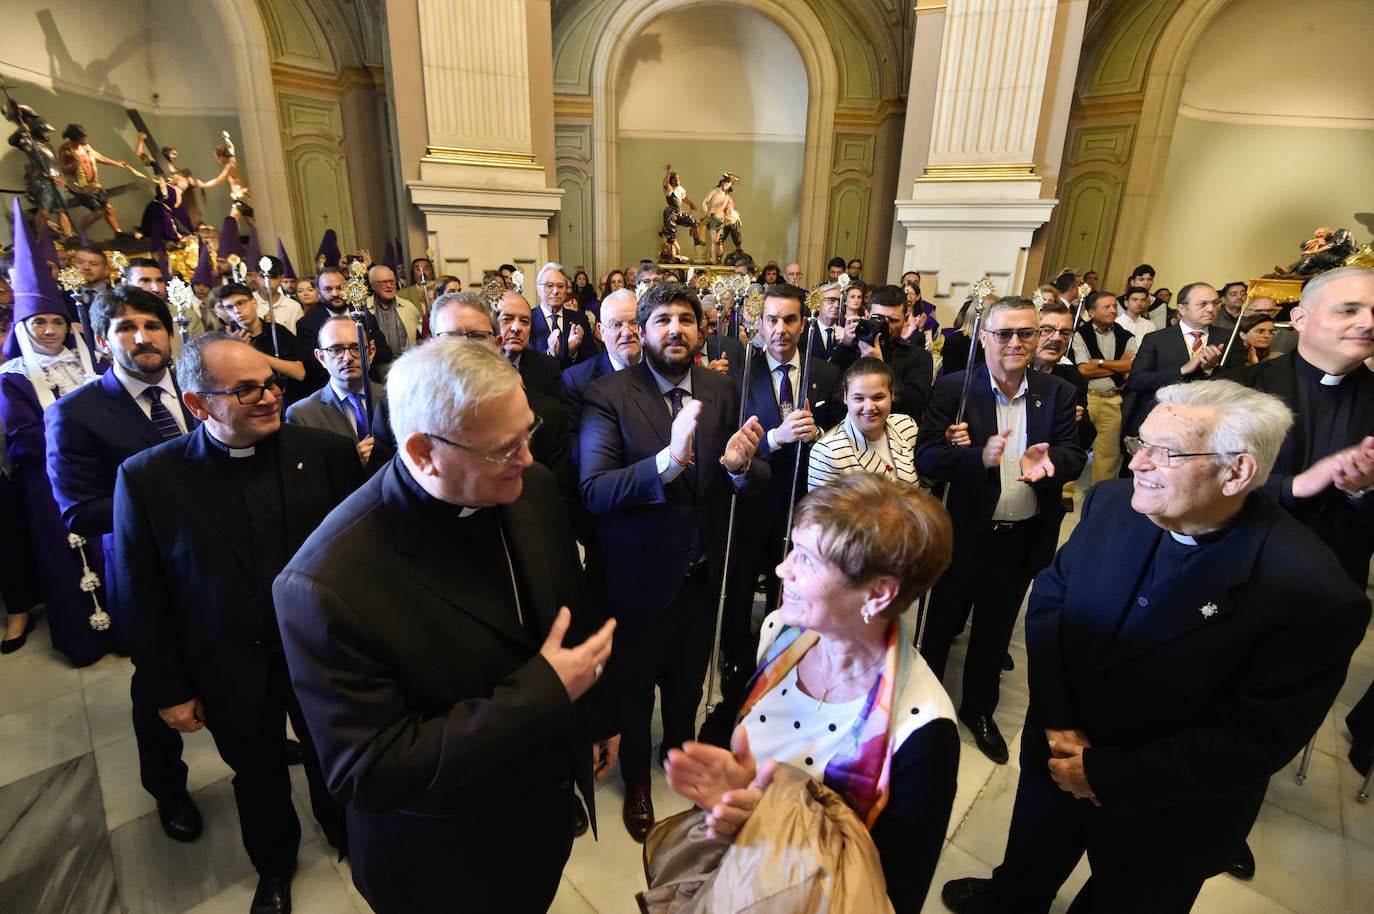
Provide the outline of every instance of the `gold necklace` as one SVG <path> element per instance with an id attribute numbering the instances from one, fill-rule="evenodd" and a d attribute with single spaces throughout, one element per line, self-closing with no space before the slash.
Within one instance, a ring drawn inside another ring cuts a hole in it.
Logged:
<path id="1" fill-rule="evenodd" d="M 831 693 L 840 686 L 860 678 L 871 672 L 885 659 L 886 651 L 884 650 L 871 664 L 859 672 L 851 675 L 825 688 L 817 702 L 817 710 L 821 709 Z M 829 666 L 826 662 L 828 655 L 820 654 L 822 667 Z M 822 669 L 823 676 L 829 681 L 829 674 Z"/>

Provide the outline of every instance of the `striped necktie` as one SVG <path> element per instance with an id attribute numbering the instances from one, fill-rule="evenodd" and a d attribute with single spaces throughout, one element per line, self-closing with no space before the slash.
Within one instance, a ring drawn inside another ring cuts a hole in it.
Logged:
<path id="1" fill-rule="evenodd" d="M 165 441 L 180 436 L 182 432 L 175 418 L 161 399 L 165 391 L 158 386 L 149 386 L 144 393 L 151 405 L 150 417 L 153 424 Z"/>

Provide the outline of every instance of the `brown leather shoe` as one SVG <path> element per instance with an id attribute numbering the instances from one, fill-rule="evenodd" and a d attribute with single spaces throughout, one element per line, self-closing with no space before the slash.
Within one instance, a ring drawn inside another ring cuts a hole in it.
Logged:
<path id="1" fill-rule="evenodd" d="M 638 843 L 643 843 L 655 820 L 655 816 L 651 798 L 650 785 L 648 781 L 640 783 L 626 783 L 625 788 L 625 796 L 622 814 L 623 821 L 630 836 Z"/>

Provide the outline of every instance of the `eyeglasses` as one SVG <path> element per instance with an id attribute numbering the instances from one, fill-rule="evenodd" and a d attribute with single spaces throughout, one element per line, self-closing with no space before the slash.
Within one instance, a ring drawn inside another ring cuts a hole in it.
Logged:
<path id="1" fill-rule="evenodd" d="M 386 285 L 393 286 L 397 284 L 397 280 L 393 279 L 388 280 L 384 279 L 377 280 L 373 280 L 371 285 Z"/>
<path id="2" fill-rule="evenodd" d="M 225 390 L 210 390 L 196 391 L 203 396 L 224 396 L 233 395 L 241 405 L 250 406 L 260 403 L 269 389 L 276 397 L 282 393 L 282 383 L 280 378 L 274 377 L 265 384 L 261 385 L 244 385 L 237 388 Z"/>
<path id="3" fill-rule="evenodd" d="M 1128 436 L 1123 438 L 1123 443 L 1127 452 L 1132 457 L 1143 454 L 1148 461 L 1156 466 L 1169 468 L 1177 465 L 1177 462 L 1187 459 L 1201 457 L 1228 456 L 1237 456 L 1240 452 L 1204 452 L 1182 453 L 1173 451 L 1165 447 L 1149 444 L 1137 437 Z"/>
<path id="4" fill-rule="evenodd" d="M 561 283 L 541 283 L 539 287 L 547 291 L 562 290 L 568 290 L 568 285 Z"/>
<path id="5" fill-rule="evenodd" d="M 1022 342 L 1030 342 L 1036 339 L 1040 332 L 1039 328 L 1017 328 L 1015 329 L 989 329 L 984 331 L 997 340 L 998 344 L 1005 345 L 1012 341 L 1013 336 Z"/>
<path id="6" fill-rule="evenodd" d="M 1061 329 L 1047 326 L 1039 328 L 1039 333 L 1041 337 L 1055 336 L 1056 335 L 1062 338 L 1067 339 L 1073 336 L 1073 331 L 1070 329 Z"/>
<path id="7" fill-rule="evenodd" d="M 481 342 L 487 342 L 496 335 L 490 331 L 473 330 L 469 331 L 446 331 L 435 333 L 434 336 L 438 338 L 464 338 Z"/>
<path id="8" fill-rule="evenodd" d="M 454 448 L 468 452 L 484 461 L 503 467 L 508 465 L 520 455 L 530 444 L 533 437 L 544 423 L 542 417 L 536 416 L 518 444 L 503 453 L 497 454 L 487 454 L 433 433 L 423 433 L 428 437 L 434 439 Z"/>
<path id="9" fill-rule="evenodd" d="M 622 328 L 627 328 L 633 331 L 639 331 L 641 325 L 636 321 L 611 321 L 609 320 L 602 323 L 603 329 L 611 333 L 618 333 Z"/>
<path id="10" fill-rule="evenodd" d="M 338 358 L 346 354 L 355 357 L 359 355 L 361 351 L 360 346 L 355 343 L 346 345 L 337 344 L 326 347 L 320 350 L 333 358 Z"/>

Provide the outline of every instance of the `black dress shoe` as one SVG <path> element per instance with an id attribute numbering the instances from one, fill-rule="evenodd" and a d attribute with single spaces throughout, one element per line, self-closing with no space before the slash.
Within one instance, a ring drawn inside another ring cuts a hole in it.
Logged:
<path id="1" fill-rule="evenodd" d="M 946 907 L 956 914 L 1001 914 L 1003 909 L 996 900 L 993 879 L 963 878 L 946 882 L 941 893 L 941 898 Z"/>
<path id="2" fill-rule="evenodd" d="M 1349 761 L 1361 776 L 1368 777 L 1371 766 L 1374 761 L 1374 746 L 1367 744 L 1353 743 L 1348 755 Z"/>
<path id="3" fill-rule="evenodd" d="M 250 908 L 250 914 L 290 914 L 292 908 L 290 890 L 292 875 L 285 876 L 260 876 Z"/>
<path id="4" fill-rule="evenodd" d="M 8 654 L 16 652 L 25 646 L 28 636 L 36 629 L 36 622 L 31 615 L 26 623 L 23 632 L 14 638 L 0 641 L 0 654 Z"/>
<path id="5" fill-rule="evenodd" d="M 622 817 L 626 828 L 632 838 L 639 843 L 643 843 L 655 820 L 650 791 L 650 783 L 646 781 L 641 783 L 626 783 Z"/>
<path id="6" fill-rule="evenodd" d="M 1256 871 L 1255 859 L 1247 841 L 1242 846 L 1239 851 L 1226 867 L 1226 872 L 1236 878 L 1247 881 L 1253 879 Z"/>
<path id="7" fill-rule="evenodd" d="M 193 842 L 203 833 L 203 819 L 195 803 L 187 792 L 183 791 L 179 794 L 157 800 L 157 811 L 162 829 L 168 837 L 181 842 Z"/>
<path id="8" fill-rule="evenodd" d="M 986 756 L 997 764 L 1006 764 L 1009 759 L 1009 751 L 1006 743 L 991 715 L 981 715 L 971 718 L 960 715 L 960 720 L 971 730 L 977 746 Z"/>
<path id="9" fill-rule="evenodd" d="M 581 800 L 574 794 L 570 793 L 572 830 L 574 838 L 581 837 L 589 830 L 589 820 Z"/>
<path id="10" fill-rule="evenodd" d="M 302 764 L 302 748 L 300 743 L 296 740 L 287 738 L 285 742 L 285 749 L 284 751 L 286 763 L 290 766 L 298 765 Z"/>

